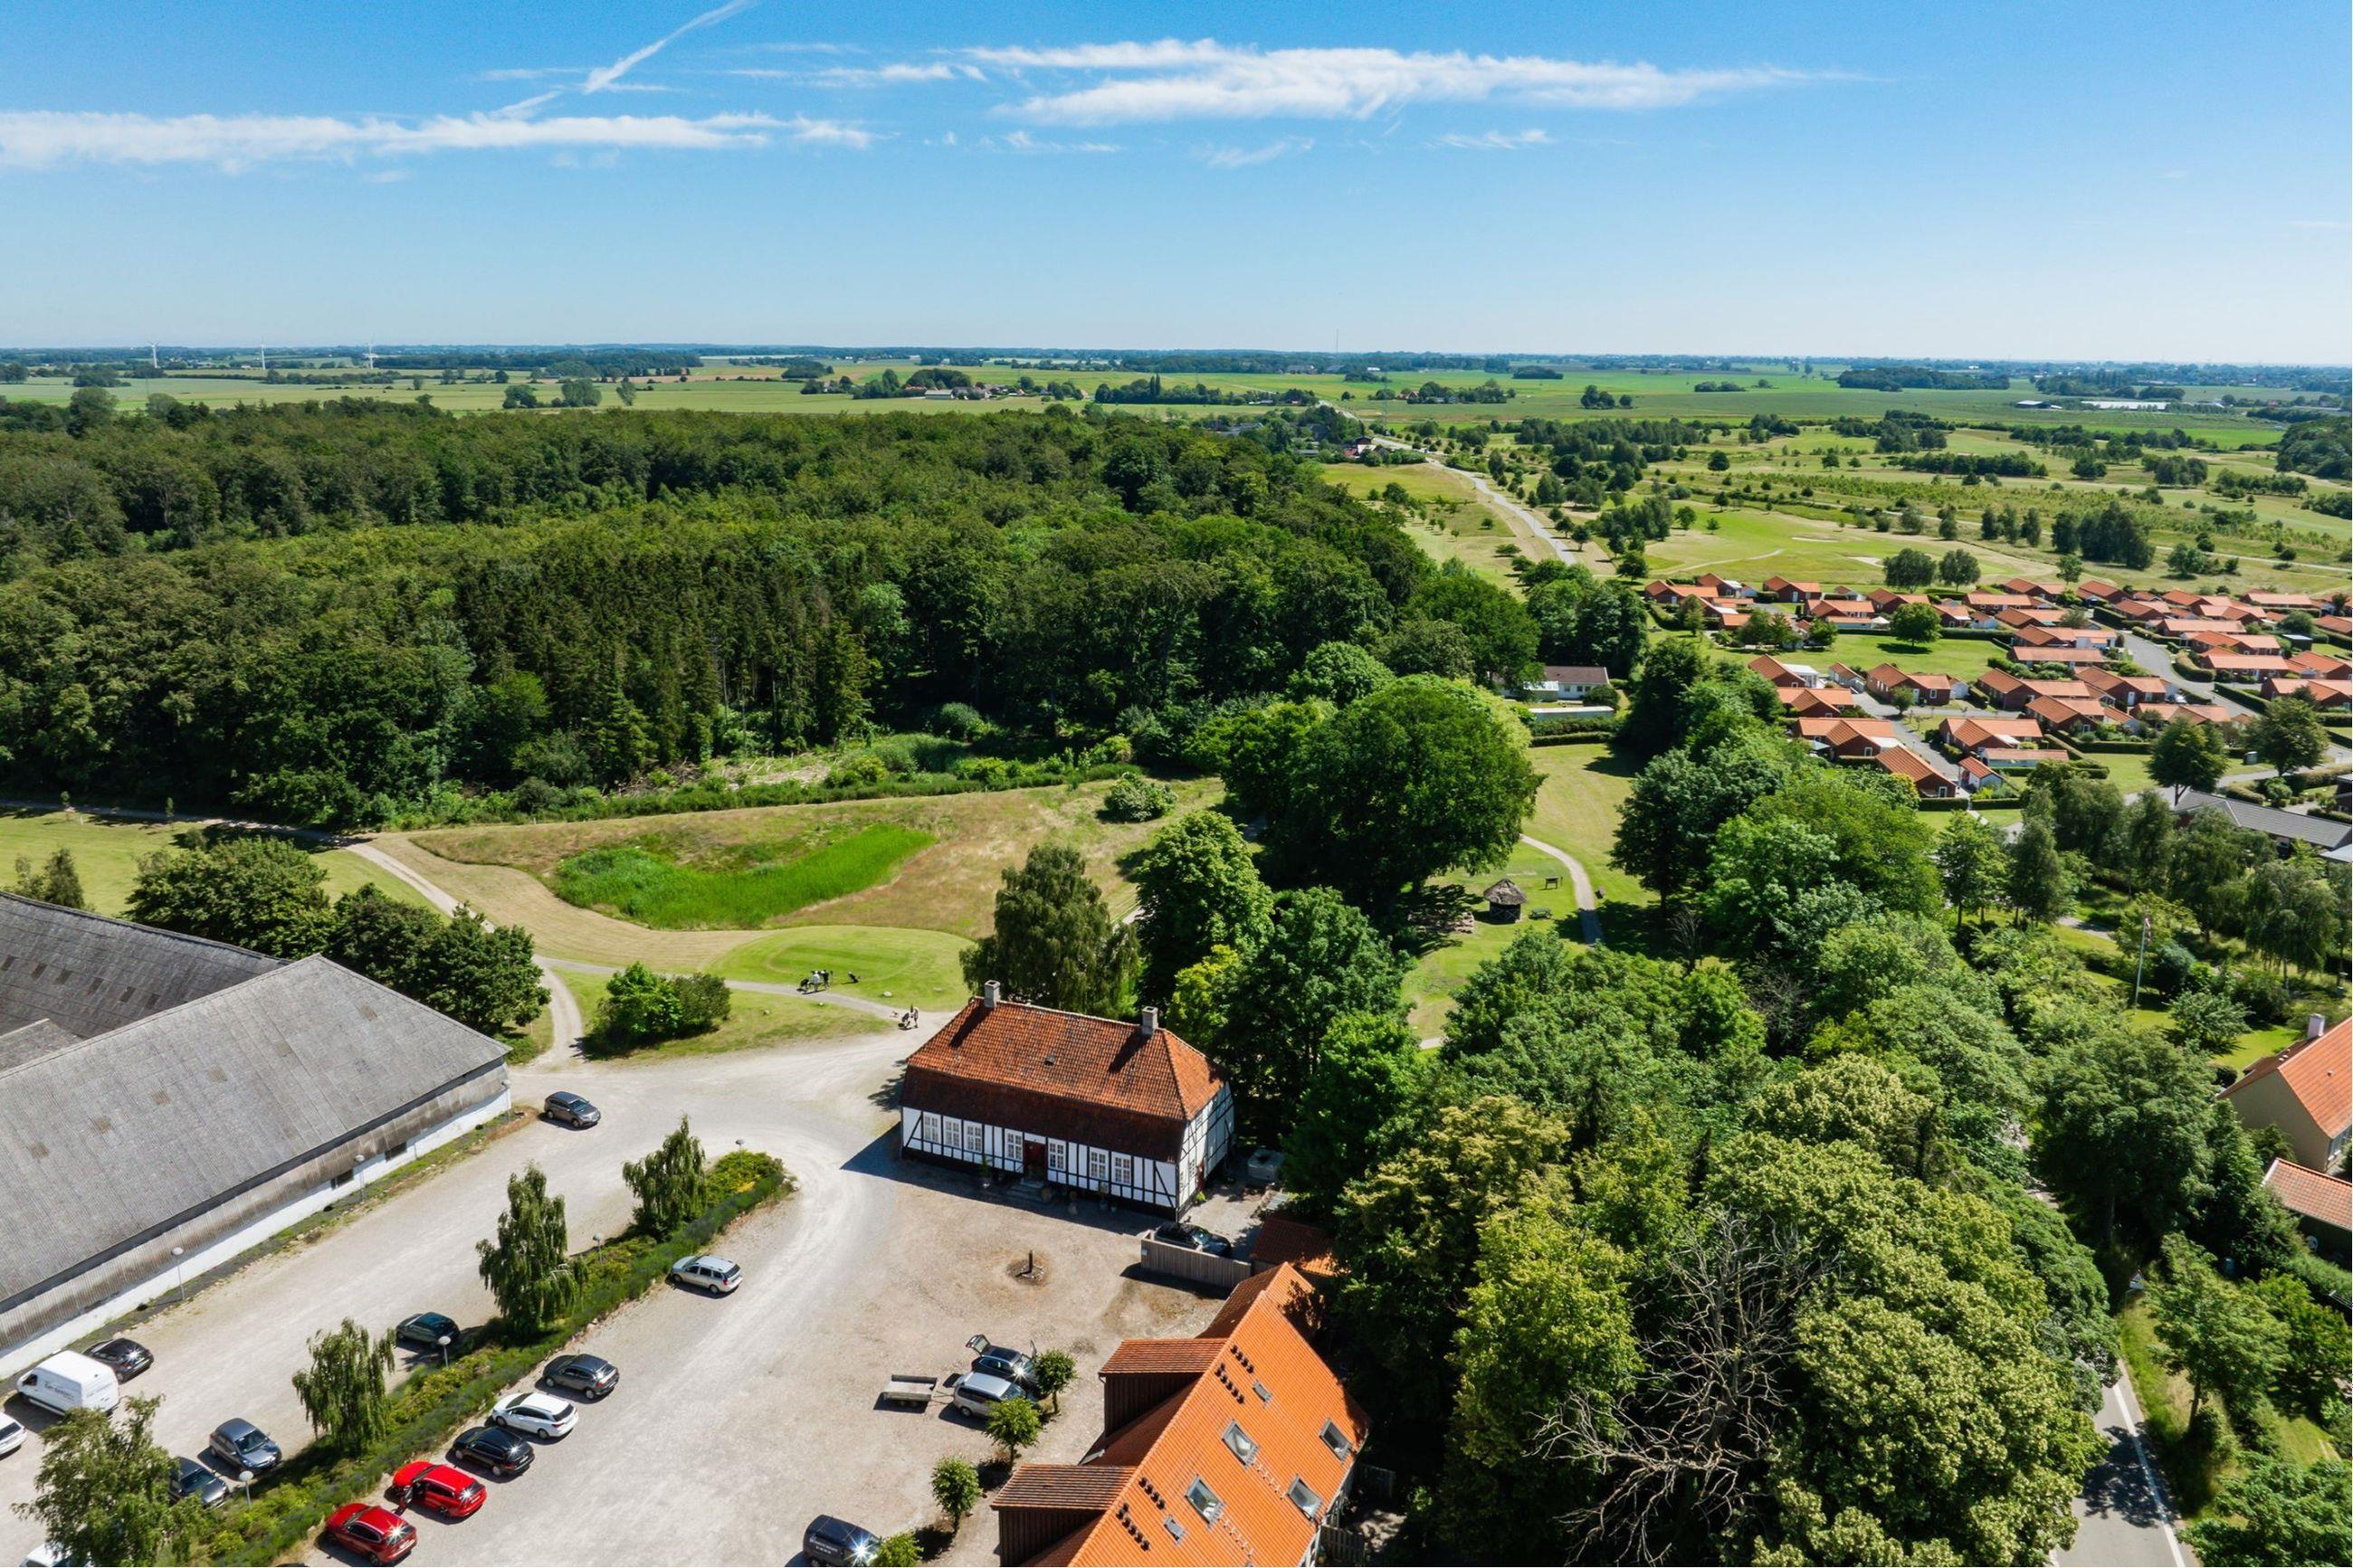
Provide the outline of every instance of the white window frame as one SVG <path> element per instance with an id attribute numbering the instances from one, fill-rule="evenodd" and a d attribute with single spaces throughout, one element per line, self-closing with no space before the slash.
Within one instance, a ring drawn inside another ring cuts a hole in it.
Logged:
<path id="1" fill-rule="evenodd" d="M 1185 1492 L 1186 1500 L 1207 1523 L 1214 1524 L 1223 1512 L 1223 1501 L 1202 1478 L 1196 1476 Z M 1203 1506 L 1202 1498 L 1207 1498 L 1207 1506 Z"/>
<path id="2" fill-rule="evenodd" d="M 1345 1433 L 1337 1426 L 1336 1423 L 1327 1419 L 1320 1435 L 1322 1441 L 1336 1458 L 1345 1463 L 1353 1456 L 1353 1445 Z"/>
<path id="3" fill-rule="evenodd" d="M 920 1113 L 918 1136 L 921 1141 L 935 1144 L 941 1142 L 941 1118 L 937 1112 L 924 1111 Z"/>
<path id="4" fill-rule="evenodd" d="M 1105 1151 L 1097 1148 L 1090 1150 L 1089 1170 L 1092 1180 L 1098 1185 L 1108 1184 L 1109 1156 Z"/>
<path id="5" fill-rule="evenodd" d="M 1229 1422 L 1222 1436 L 1225 1445 L 1240 1464 L 1247 1466 L 1253 1461 L 1260 1450 L 1260 1445 L 1250 1437 L 1238 1422 Z"/>
<path id="6" fill-rule="evenodd" d="M 964 1123 L 964 1147 L 966 1152 L 976 1158 L 985 1158 L 986 1143 L 986 1131 L 983 1124 L 976 1121 L 966 1120 Z"/>
<path id="7" fill-rule="evenodd" d="M 1063 1173 L 1067 1169 L 1068 1147 L 1062 1140 L 1048 1140 L 1048 1166 L 1050 1173 Z"/>
<path id="8" fill-rule="evenodd" d="M 1311 1521 L 1320 1520 L 1324 1500 L 1305 1482 L 1303 1478 L 1295 1476 L 1285 1495 Z"/>
<path id="9" fill-rule="evenodd" d="M 1114 1152 L 1111 1157 L 1112 1180 L 1115 1185 L 1126 1186 L 1134 1184 L 1134 1159 L 1128 1154 Z"/>

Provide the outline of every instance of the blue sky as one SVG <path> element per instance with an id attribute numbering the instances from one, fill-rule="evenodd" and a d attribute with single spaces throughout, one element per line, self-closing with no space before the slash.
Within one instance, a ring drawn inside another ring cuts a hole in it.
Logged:
<path id="1" fill-rule="evenodd" d="M 686 341 L 1892 354 L 2345 361 L 2352 331 L 2348 6 L 2295 0 L 2257 9 L 2168 5 L 1768 5 L 1680 4 L 895 5 L 827 2 L 325 5 L 249 1 L 0 9 L 0 343 Z"/>

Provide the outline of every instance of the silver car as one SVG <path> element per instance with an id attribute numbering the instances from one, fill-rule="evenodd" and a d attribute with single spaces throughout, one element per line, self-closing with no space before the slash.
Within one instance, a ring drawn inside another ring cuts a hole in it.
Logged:
<path id="1" fill-rule="evenodd" d="M 1021 1389 L 1005 1378 L 984 1373 L 966 1373 L 952 1377 L 951 1404 L 971 1415 L 985 1419 L 995 1405 L 1017 1398 L 1027 1397 Z"/>

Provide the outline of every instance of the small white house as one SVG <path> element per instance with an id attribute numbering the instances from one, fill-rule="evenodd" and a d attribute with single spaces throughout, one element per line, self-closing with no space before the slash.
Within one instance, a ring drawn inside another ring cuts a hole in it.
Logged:
<path id="1" fill-rule="evenodd" d="M 993 981 L 907 1061 L 902 1097 L 901 1148 L 908 1154 L 1045 1181 L 1174 1214 L 1182 1213 L 1227 1154 L 1232 1142 L 1233 1098 L 1222 1077 L 1200 1052 L 1160 1025 L 1156 1009 L 1146 1007 L 1134 1025 L 1004 1000 Z"/>

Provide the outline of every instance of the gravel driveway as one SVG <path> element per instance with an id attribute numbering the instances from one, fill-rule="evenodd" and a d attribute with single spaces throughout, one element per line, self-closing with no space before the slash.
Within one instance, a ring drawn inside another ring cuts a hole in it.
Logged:
<path id="1" fill-rule="evenodd" d="M 626 1223 L 629 1204 L 618 1167 L 653 1147 L 684 1112 L 713 1157 L 741 1142 L 779 1154 L 801 1183 L 796 1198 L 738 1226 L 723 1247 L 746 1270 L 744 1289 L 723 1300 L 663 1289 L 589 1331 L 580 1344 L 622 1367 L 621 1387 L 467 1521 L 451 1525 L 420 1513 L 417 1563 L 777 1563 L 794 1559 L 809 1516 L 830 1511 L 884 1532 L 929 1522 L 928 1470 L 944 1454 L 987 1457 L 987 1439 L 960 1417 L 880 1410 L 874 1397 L 885 1373 L 961 1368 L 968 1334 L 1071 1351 L 1081 1373 L 1037 1455 L 1075 1460 L 1100 1429 L 1099 1361 L 1124 1336 L 1196 1331 L 1216 1310 L 1214 1300 L 1132 1277 L 1145 1215 L 1087 1206 L 1050 1210 L 980 1192 L 965 1176 L 897 1161 L 883 1092 L 920 1036 L 893 1031 L 769 1050 L 635 1064 L 557 1061 L 515 1074 L 518 1104 L 562 1086 L 586 1093 L 607 1111 L 604 1125 L 585 1134 L 533 1124 L 302 1246 L 249 1267 L 140 1328 L 158 1363 L 132 1390 L 164 1394 L 158 1436 L 175 1452 L 195 1452 L 214 1423 L 241 1414 L 291 1444 L 308 1436 L 289 1382 L 311 1333 L 350 1314 L 376 1326 L 428 1307 L 478 1324 L 491 1307 L 474 1275 L 473 1240 L 491 1232 L 509 1173 L 535 1159 L 568 1203 L 575 1246 Z M 0 1510 L 29 1494 L 38 1452 L 33 1443 L 0 1465 Z M 992 1562 L 995 1531 L 984 1508 L 950 1554 L 950 1561 Z M 37 1533 L 12 1511 L 0 1511 L 0 1552 L 22 1556 Z M 1043 1267 L 1038 1283 L 1013 1278 L 1033 1250 Z"/>

